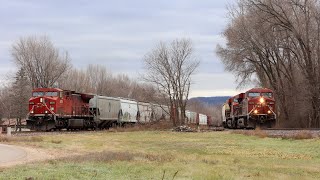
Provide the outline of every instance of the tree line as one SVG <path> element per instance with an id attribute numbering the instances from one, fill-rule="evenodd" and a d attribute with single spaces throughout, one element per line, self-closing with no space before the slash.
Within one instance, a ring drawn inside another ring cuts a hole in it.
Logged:
<path id="1" fill-rule="evenodd" d="M 253 79 L 257 79 L 259 85 L 273 89 L 276 95 L 278 115 L 278 125 L 288 127 L 320 127 L 320 5 L 318 0 L 239 0 L 237 5 L 231 7 L 229 12 L 230 22 L 225 30 L 223 34 L 227 41 L 226 46 L 217 46 L 217 52 L 228 71 L 235 73 L 239 78 L 239 85 L 245 85 Z"/>

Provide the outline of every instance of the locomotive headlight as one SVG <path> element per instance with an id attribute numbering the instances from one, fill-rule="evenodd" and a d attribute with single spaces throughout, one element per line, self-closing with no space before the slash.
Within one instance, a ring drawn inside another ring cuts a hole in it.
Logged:
<path id="1" fill-rule="evenodd" d="M 35 112 L 33 110 L 29 112 L 32 114 Z"/>
<path id="2" fill-rule="evenodd" d="M 269 113 L 267 114 L 271 114 L 271 111 L 270 110 L 266 111 Z"/>
<path id="3" fill-rule="evenodd" d="M 49 109 L 53 111 L 54 109 L 54 107 L 52 107 Z"/>
<path id="4" fill-rule="evenodd" d="M 257 114 L 258 112 L 258 110 L 254 110 L 254 113 Z"/>
<path id="5" fill-rule="evenodd" d="M 43 98 L 40 98 L 40 102 L 42 103 L 43 102 Z"/>
<path id="6" fill-rule="evenodd" d="M 261 97 L 259 101 L 261 102 L 259 103 L 264 103 L 265 102 L 264 98 Z"/>
<path id="7" fill-rule="evenodd" d="M 48 112 L 49 111 L 45 111 L 46 115 Z"/>

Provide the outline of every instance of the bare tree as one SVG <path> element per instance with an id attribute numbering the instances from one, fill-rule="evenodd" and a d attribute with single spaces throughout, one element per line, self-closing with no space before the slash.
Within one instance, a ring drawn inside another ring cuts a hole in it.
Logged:
<path id="1" fill-rule="evenodd" d="M 28 81 L 27 77 L 26 77 L 24 69 L 20 69 L 16 74 L 15 82 L 14 82 L 10 92 L 10 102 L 12 103 L 13 111 L 13 115 L 16 119 L 16 125 L 20 126 L 18 131 L 21 131 L 21 122 L 26 116 L 28 112 L 28 100 L 31 94 L 31 88 Z M 17 132 L 17 127 L 16 130 Z"/>
<path id="2" fill-rule="evenodd" d="M 51 42 L 47 36 L 38 37 L 34 36 L 22 38 L 12 46 L 12 54 L 14 63 L 20 68 L 24 69 L 29 80 L 33 88 L 42 87 L 52 87 L 61 76 L 67 71 L 70 66 L 70 58 L 68 52 L 61 53 L 58 49 L 54 47 L 53 43 Z"/>
<path id="3" fill-rule="evenodd" d="M 145 80 L 153 84 L 157 87 L 160 92 L 164 94 L 164 98 L 169 100 L 169 106 L 175 111 L 170 115 L 177 115 L 174 117 L 170 117 L 174 125 L 179 125 L 184 124 L 185 118 L 185 111 L 188 99 L 191 82 L 192 75 L 195 71 L 199 64 L 199 60 L 198 62 L 193 55 L 193 50 L 191 41 L 186 39 L 182 39 L 178 40 L 174 40 L 169 46 L 165 43 L 161 43 L 147 54 L 144 59 L 144 62 L 146 70 L 147 71 L 144 77 Z"/>
<path id="4" fill-rule="evenodd" d="M 14 110 L 12 99 L 12 87 L 10 86 L 5 86 L 0 89 L 0 110 L 1 118 L 9 120 L 9 123 L 8 123 L 10 126 L 11 118 L 15 116 L 14 115 L 13 108 Z"/>

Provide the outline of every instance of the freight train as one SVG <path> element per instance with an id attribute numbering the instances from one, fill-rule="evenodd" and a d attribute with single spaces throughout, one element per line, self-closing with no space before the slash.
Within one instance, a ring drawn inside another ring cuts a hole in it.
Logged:
<path id="1" fill-rule="evenodd" d="M 241 93 L 233 97 L 229 98 L 226 102 L 222 107 L 222 118 L 223 124 L 225 128 L 230 128 L 234 129 L 239 128 L 250 128 L 255 129 L 257 126 L 263 128 L 271 128 L 275 126 L 276 122 L 276 109 L 274 95 L 272 90 L 265 88 L 253 88 L 244 93 Z"/>
<path id="2" fill-rule="evenodd" d="M 41 131 L 45 131 L 61 129 L 102 129 L 114 126 L 122 126 L 127 124 L 146 123 L 163 119 L 169 119 L 170 117 L 171 108 L 167 106 L 146 102 L 139 102 L 134 100 L 121 98 L 110 97 L 83 93 L 78 93 L 74 91 L 64 90 L 57 88 L 37 88 L 32 91 L 32 96 L 29 100 L 29 111 L 27 121 L 27 127 L 32 130 Z M 187 122 L 190 124 L 211 125 L 212 121 L 210 116 L 189 111 L 186 112 Z"/>

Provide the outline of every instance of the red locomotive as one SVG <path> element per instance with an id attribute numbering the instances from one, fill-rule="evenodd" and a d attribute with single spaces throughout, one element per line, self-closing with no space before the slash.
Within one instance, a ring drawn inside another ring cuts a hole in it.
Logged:
<path id="1" fill-rule="evenodd" d="M 87 128 L 95 128 L 95 124 L 93 118 L 93 116 L 89 108 L 89 100 L 94 96 L 89 94 L 76 93 L 73 91 L 69 91 L 63 90 L 56 88 L 37 88 L 32 91 L 32 96 L 29 100 L 29 110 L 27 122 L 27 127 L 33 130 L 47 130 L 67 128 L 73 129 L 86 127 Z"/>
<path id="2" fill-rule="evenodd" d="M 256 128 L 256 126 L 265 127 L 269 128 L 274 127 L 276 122 L 275 103 L 274 95 L 272 90 L 265 88 L 254 88 L 244 93 L 241 93 L 233 97 L 229 98 L 223 106 L 222 111 L 222 115 L 224 127 L 229 128 Z"/>

